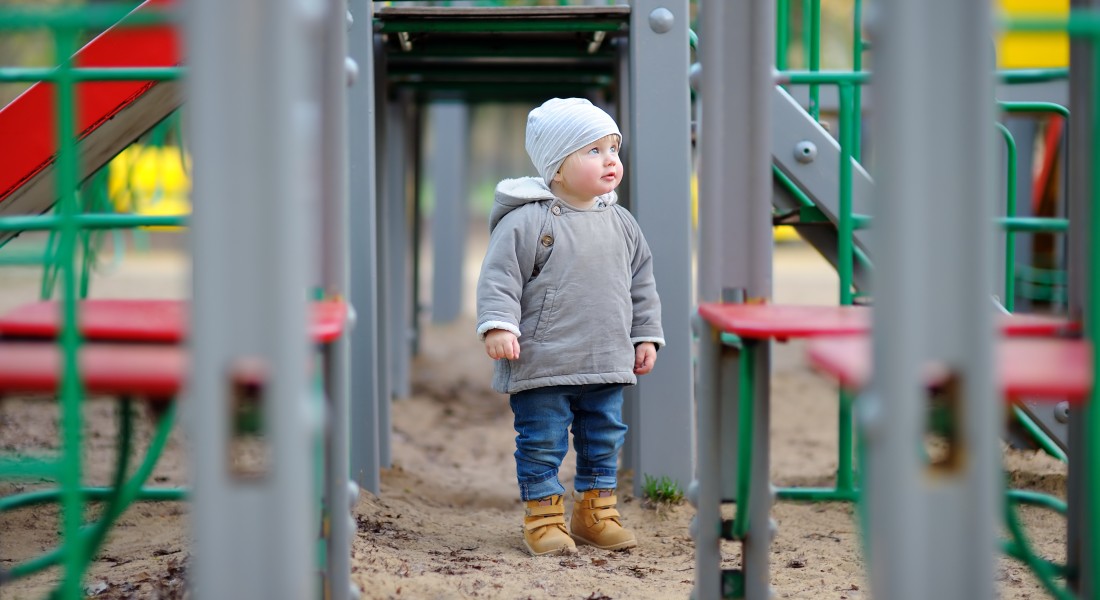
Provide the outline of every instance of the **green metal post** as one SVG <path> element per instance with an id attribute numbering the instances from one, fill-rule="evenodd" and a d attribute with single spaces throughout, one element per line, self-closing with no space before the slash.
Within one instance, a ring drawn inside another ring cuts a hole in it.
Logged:
<path id="1" fill-rule="evenodd" d="M 752 454 L 755 387 L 754 367 L 755 359 L 755 342 L 743 340 L 738 358 L 739 376 L 738 405 L 738 420 L 736 502 L 733 533 L 736 539 L 744 539 L 749 529 L 749 518 L 748 513 L 753 459 Z"/>
<path id="2" fill-rule="evenodd" d="M 1017 191 L 1016 187 L 1017 159 L 1017 149 L 1015 141 L 1011 133 L 1003 124 L 999 122 L 995 124 L 1006 141 L 1006 160 L 1007 164 L 1006 187 L 1006 215 L 1010 218 L 1015 218 L 1017 210 Z M 1004 307 L 1010 312 L 1014 312 L 1015 270 L 1015 232 L 1009 227 L 1005 230 L 1004 299 Z"/>
<path id="3" fill-rule="evenodd" d="M 840 305 L 852 305 L 853 250 L 852 193 L 852 141 L 854 113 L 854 84 L 842 82 L 837 85 L 840 106 L 839 127 L 840 160 L 839 175 L 838 255 L 837 259 L 840 282 Z"/>
<path id="4" fill-rule="evenodd" d="M 77 289 L 73 262 L 78 228 L 74 217 L 78 209 L 76 196 L 77 158 L 74 144 L 75 126 L 75 89 L 70 75 L 71 59 L 76 50 L 76 29 L 66 28 L 55 33 L 55 54 L 59 63 L 55 88 L 56 92 L 58 158 L 57 163 L 57 186 L 61 219 L 58 250 L 60 279 L 62 288 L 62 321 L 60 335 L 62 350 L 61 408 L 62 436 L 62 459 L 60 483 L 64 490 L 62 506 L 62 530 L 66 541 L 63 579 L 60 590 L 63 599 L 76 599 L 82 596 L 81 581 L 86 558 L 81 544 L 76 543 L 83 520 L 83 501 L 80 491 L 82 475 L 81 454 L 82 437 L 81 422 L 82 388 L 77 356 L 80 339 L 77 325 L 76 302 Z"/>
<path id="5" fill-rule="evenodd" d="M 1095 346 L 1100 342 L 1100 243 L 1100 186 L 1096 180 L 1096 174 L 1100 172 L 1100 92 L 1097 88 L 1100 81 L 1100 40 L 1094 35 L 1092 39 L 1092 61 L 1093 65 L 1092 92 L 1091 153 L 1093 182 L 1091 189 L 1088 236 L 1088 309 L 1085 317 L 1087 340 Z M 1085 479 L 1087 487 L 1086 500 L 1093 506 L 1100 505 L 1100 386 L 1093 385 L 1088 401 L 1084 408 L 1087 435 L 1085 442 L 1087 460 Z M 1088 520 L 1086 539 L 1091 540 L 1090 563 L 1081 565 L 1081 569 L 1088 569 L 1094 574 L 1100 573 L 1100 552 L 1096 546 L 1100 544 L 1100 517 L 1092 511 L 1086 511 L 1092 515 Z M 1100 352 L 1093 351 L 1092 356 L 1092 373 L 1100 373 Z M 1100 25 L 1091 31 L 1099 30 Z"/>
<path id="6" fill-rule="evenodd" d="M 853 10 L 852 63 L 852 72 L 862 72 L 862 64 L 863 44 L 861 27 L 862 19 L 862 0 L 854 0 Z M 861 160 L 862 98 L 862 88 L 858 86 L 853 90 L 854 119 L 852 125 L 852 156 L 857 160 Z"/>
<path id="7" fill-rule="evenodd" d="M 775 61 L 776 69 L 781 71 L 788 69 L 789 32 L 790 10 L 790 0 L 776 0 L 776 54 Z"/>
<path id="8" fill-rule="evenodd" d="M 821 23 L 820 0 L 810 0 L 809 62 L 808 67 L 810 71 L 816 72 L 820 70 L 820 31 Z M 810 103 L 808 112 L 815 120 L 819 119 L 820 107 L 820 89 L 818 85 L 812 83 L 809 88 Z"/>

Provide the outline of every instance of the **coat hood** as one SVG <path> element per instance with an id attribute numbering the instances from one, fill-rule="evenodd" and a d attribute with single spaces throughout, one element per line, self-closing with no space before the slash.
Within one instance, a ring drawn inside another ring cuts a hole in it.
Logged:
<path id="1" fill-rule="evenodd" d="M 490 213 L 489 228 L 491 232 L 506 214 L 526 204 L 548 200 L 554 200 L 556 197 L 541 177 L 523 177 L 514 179 L 505 179 L 498 183 L 495 192 L 494 203 Z M 617 202 L 617 195 L 614 190 L 607 194 L 600 197 L 608 207 Z"/>

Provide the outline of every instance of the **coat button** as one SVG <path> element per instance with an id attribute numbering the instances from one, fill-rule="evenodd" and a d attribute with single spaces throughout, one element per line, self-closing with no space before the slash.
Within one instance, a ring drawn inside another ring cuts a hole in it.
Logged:
<path id="1" fill-rule="evenodd" d="M 543 247 L 549 247 L 553 245 L 554 241 L 553 237 L 548 234 L 542 236 L 540 241 Z"/>
<path id="2" fill-rule="evenodd" d="M 562 211 L 560 205 L 554 205 L 551 210 L 554 215 L 557 216 L 561 215 Z"/>

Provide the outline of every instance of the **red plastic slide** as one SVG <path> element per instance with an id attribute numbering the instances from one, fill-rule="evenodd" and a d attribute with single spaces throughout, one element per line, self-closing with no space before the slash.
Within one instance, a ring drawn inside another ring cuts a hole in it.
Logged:
<path id="1" fill-rule="evenodd" d="M 39 214 L 49 209 L 56 201 L 53 167 L 57 152 L 55 89 L 49 82 L 38 82 L 0 111 L 0 182 L 0 216 Z M 77 118 L 81 178 L 85 177 L 101 167 L 128 145 L 179 107 L 182 101 L 182 86 L 176 81 L 113 81 L 109 82 L 84 82 L 76 84 Z M 114 26 L 89 42 L 74 57 L 75 67 L 172 67 L 182 63 L 178 31 L 172 24 L 131 28 Z M 174 6 L 174 0 L 146 0 L 130 14 Z M 0 244 L 13 234 L 0 234 Z"/>

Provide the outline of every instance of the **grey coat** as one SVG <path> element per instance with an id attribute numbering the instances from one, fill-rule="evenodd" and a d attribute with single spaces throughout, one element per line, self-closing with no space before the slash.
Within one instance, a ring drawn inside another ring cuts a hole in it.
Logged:
<path id="1" fill-rule="evenodd" d="M 490 219 L 491 236 L 477 286 L 478 335 L 482 338 L 490 329 L 504 329 L 518 335 L 521 350 L 519 360 L 497 359 L 492 388 L 507 394 L 539 387 L 607 383 L 634 384 L 634 344 L 649 341 L 662 347 L 661 307 L 654 280 L 651 251 L 634 216 L 617 204 L 615 192 L 602 196 L 591 210 L 577 210 L 554 196 L 541 178 L 527 177 L 499 182 Z"/>

